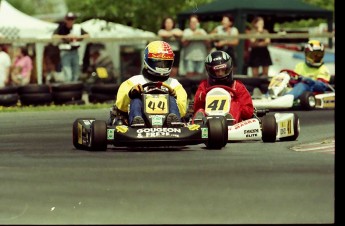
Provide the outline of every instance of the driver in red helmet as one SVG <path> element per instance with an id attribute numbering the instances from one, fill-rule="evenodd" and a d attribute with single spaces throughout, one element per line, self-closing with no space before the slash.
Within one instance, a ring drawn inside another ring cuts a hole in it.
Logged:
<path id="1" fill-rule="evenodd" d="M 205 60 L 205 67 L 208 75 L 208 79 L 203 80 L 199 85 L 194 98 L 194 103 L 193 108 L 195 113 L 194 116 L 195 118 L 199 111 L 205 115 L 205 101 L 207 90 L 211 87 L 225 86 L 230 87 L 228 91 L 232 97 L 231 102 L 230 113 L 234 119 L 234 124 L 239 122 L 253 117 L 254 112 L 254 108 L 251 96 L 247 89 L 241 81 L 235 80 L 233 78 L 233 67 L 232 58 L 226 52 L 222 51 L 214 51 L 207 56 Z"/>
<path id="2" fill-rule="evenodd" d="M 144 67 L 142 70 L 142 74 L 133 76 L 122 83 L 119 88 L 117 95 L 115 106 L 119 111 L 125 114 L 129 112 L 128 117 L 130 125 L 137 124 L 145 124 L 145 121 L 143 117 L 143 104 L 140 97 L 143 90 L 143 85 L 150 82 L 163 82 L 169 86 L 170 97 L 169 98 L 170 112 L 166 120 L 166 124 L 170 127 L 172 122 L 180 122 L 181 118 L 185 116 L 187 109 L 187 94 L 185 90 L 178 80 L 170 77 L 171 70 L 173 65 L 174 58 L 174 54 L 170 45 L 163 41 L 153 41 L 147 45 L 144 51 Z"/>

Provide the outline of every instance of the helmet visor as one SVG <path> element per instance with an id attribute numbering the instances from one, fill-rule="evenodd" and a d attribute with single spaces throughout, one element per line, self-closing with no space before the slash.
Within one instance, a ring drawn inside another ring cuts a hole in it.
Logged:
<path id="1" fill-rule="evenodd" d="M 153 71 L 157 73 L 162 74 L 168 73 L 171 69 L 173 64 L 173 60 L 169 60 L 153 59 L 149 58 L 147 61 L 148 65 Z"/>
<path id="2" fill-rule="evenodd" d="M 212 75 L 216 78 L 223 78 L 229 75 L 231 71 L 231 68 L 226 65 L 228 64 L 219 64 L 221 65 L 216 65 L 211 68 L 212 71 Z"/>
<path id="3" fill-rule="evenodd" d="M 316 63 L 320 63 L 322 60 L 324 56 L 324 52 L 320 50 L 318 50 L 314 51 L 308 52 L 306 56 L 308 60 L 309 59 L 311 62 Z"/>

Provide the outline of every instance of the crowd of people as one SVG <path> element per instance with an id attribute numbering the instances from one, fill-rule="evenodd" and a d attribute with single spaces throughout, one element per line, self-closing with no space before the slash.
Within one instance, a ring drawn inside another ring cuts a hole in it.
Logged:
<path id="1" fill-rule="evenodd" d="M 30 83 L 32 79 L 33 68 L 33 61 L 32 56 L 29 55 L 27 46 L 16 46 L 13 50 L 11 55 L 7 44 L 1 44 L 0 47 L 0 87 L 11 86 L 21 86 L 26 85 Z"/>
<path id="2" fill-rule="evenodd" d="M 234 26 L 235 22 L 232 14 L 224 14 L 221 18 L 220 24 L 208 33 L 201 25 L 197 15 L 190 15 L 188 26 L 182 30 L 176 26 L 173 17 L 167 17 L 163 19 L 160 29 L 158 29 L 157 34 L 164 42 L 168 43 L 174 53 L 174 58 L 172 67 L 169 76 L 177 79 L 181 76 L 188 78 L 205 78 L 209 73 L 204 63 L 206 58 L 213 52 L 222 51 L 231 57 L 232 73 L 238 72 L 237 63 L 238 60 L 235 49 L 239 44 L 239 40 L 237 36 L 239 33 L 238 29 Z M 63 20 L 54 32 L 52 37 L 60 40 L 59 44 L 56 48 L 58 55 L 55 60 L 51 60 L 44 65 L 44 69 L 48 68 L 49 76 L 51 71 L 55 71 L 60 74 L 60 78 L 55 80 L 45 75 L 43 82 L 61 82 L 86 81 L 108 83 L 118 83 L 120 75 L 115 75 L 115 67 L 112 59 L 106 50 L 105 45 L 88 43 L 83 60 L 83 65 L 81 66 L 79 52 L 81 41 L 90 36 L 79 24 L 75 23 L 77 16 L 74 12 L 69 12 L 65 16 Z M 25 85 L 33 82 L 33 56 L 28 55 L 28 48 L 24 46 L 17 47 L 10 58 L 7 45 L 0 45 L 0 87 L 11 85 Z M 251 38 L 245 41 L 245 46 L 247 50 L 244 64 L 251 68 L 252 77 L 267 76 L 272 60 L 268 48 L 271 41 L 269 38 Z M 264 19 L 256 16 L 246 30 L 246 34 L 269 34 L 268 30 L 264 27 Z M 202 39 L 191 40 L 190 37 L 197 36 L 202 36 L 212 34 L 226 35 L 230 37 L 229 39 L 214 40 Z M 82 80 L 82 74 L 86 74 L 87 80 Z M 52 51 L 52 45 L 48 45 Z"/>

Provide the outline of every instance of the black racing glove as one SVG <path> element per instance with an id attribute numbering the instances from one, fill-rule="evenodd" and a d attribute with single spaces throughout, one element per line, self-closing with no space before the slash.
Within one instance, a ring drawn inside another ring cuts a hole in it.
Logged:
<path id="1" fill-rule="evenodd" d="M 138 98 L 139 98 L 143 90 L 143 88 L 141 84 L 136 84 L 138 85 L 134 85 L 131 89 L 128 94 L 131 99 Z"/>

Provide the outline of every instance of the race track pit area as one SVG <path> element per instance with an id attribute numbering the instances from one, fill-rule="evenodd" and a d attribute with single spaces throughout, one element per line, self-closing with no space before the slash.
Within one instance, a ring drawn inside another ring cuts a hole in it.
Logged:
<path id="1" fill-rule="evenodd" d="M 330 154 L 334 154 L 335 152 L 335 139 L 333 138 L 329 138 L 331 139 L 327 139 L 320 142 L 313 142 L 311 143 L 298 145 L 291 148 L 292 150 L 300 152 L 320 152 Z"/>

